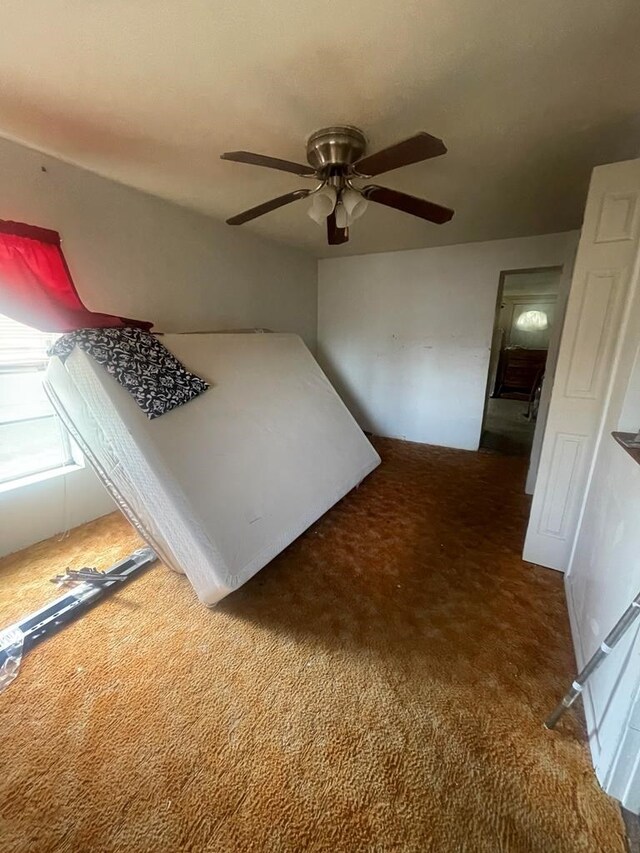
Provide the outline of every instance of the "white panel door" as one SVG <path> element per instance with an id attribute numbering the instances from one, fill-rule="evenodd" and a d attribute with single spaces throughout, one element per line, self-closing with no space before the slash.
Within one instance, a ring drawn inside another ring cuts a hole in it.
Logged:
<path id="1" fill-rule="evenodd" d="M 597 436 L 609 390 L 611 370 L 628 293 L 629 280 L 636 254 L 640 227 L 640 159 L 596 167 L 593 171 L 575 265 L 531 512 L 523 556 L 528 561 L 563 571 L 567 568 L 583 501 Z"/>

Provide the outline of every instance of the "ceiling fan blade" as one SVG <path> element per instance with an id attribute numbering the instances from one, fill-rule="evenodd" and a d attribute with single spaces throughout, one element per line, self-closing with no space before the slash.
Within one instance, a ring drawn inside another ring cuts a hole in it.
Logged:
<path id="1" fill-rule="evenodd" d="M 442 224 L 450 220 L 454 214 L 453 210 L 433 202 L 406 194 L 389 188 L 373 185 L 369 185 L 361 190 L 363 196 L 367 199 L 421 218 L 437 224 Z"/>
<path id="2" fill-rule="evenodd" d="M 301 189 L 286 194 L 256 206 L 226 220 L 227 224 L 232 225 L 240 225 L 299 199 L 305 198 L 309 195 L 310 191 L 305 189 Z"/>
<path id="3" fill-rule="evenodd" d="M 373 154 L 365 157 L 355 163 L 353 167 L 358 174 L 369 177 L 378 175 L 391 170 L 439 156 L 447 152 L 447 148 L 441 140 L 425 132 L 420 132 L 413 136 Z"/>
<path id="4" fill-rule="evenodd" d="M 227 152 L 221 155 L 221 159 L 252 165 L 256 165 L 288 172 L 302 176 L 309 177 L 314 177 L 315 173 L 312 167 L 308 165 L 299 164 L 294 162 L 259 154 L 243 151 L 235 151 L 233 152 Z"/>
<path id="5" fill-rule="evenodd" d="M 349 228 L 337 228 L 336 221 L 335 209 L 327 218 L 327 236 L 329 245 L 339 245 L 348 242 L 349 238 Z"/>

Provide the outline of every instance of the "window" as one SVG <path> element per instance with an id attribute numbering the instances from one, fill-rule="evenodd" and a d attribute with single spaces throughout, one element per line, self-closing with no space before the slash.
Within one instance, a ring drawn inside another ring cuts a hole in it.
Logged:
<path id="1" fill-rule="evenodd" d="M 68 434 L 56 415 L 43 389 L 42 378 L 48 361 L 47 350 L 58 335 L 51 333 L 43 333 L 0 315 L 0 486 L 22 478 L 75 464 Z"/>

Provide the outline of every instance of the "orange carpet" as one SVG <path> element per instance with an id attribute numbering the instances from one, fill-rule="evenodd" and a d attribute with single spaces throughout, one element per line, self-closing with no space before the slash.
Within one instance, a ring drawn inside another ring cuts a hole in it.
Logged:
<path id="1" fill-rule="evenodd" d="M 186 580 L 158 565 L 25 658 L 19 677 L 0 697 L 0 848 L 4 851 L 274 851 L 539 851 L 543 853 L 625 851 L 624 833 L 617 804 L 601 792 L 594 777 L 581 729 L 572 715 L 552 734 L 541 723 L 565 688 L 574 666 L 560 574 L 526 565 L 519 558 L 528 508 L 522 459 L 377 440 L 384 464 L 254 579 L 212 611 L 199 604 Z M 46 579 L 68 565 L 108 565 L 139 545 L 124 519 L 113 515 L 79 528 L 61 541 L 49 540 L 0 562 L 1 625 L 35 608 L 56 593 Z"/>

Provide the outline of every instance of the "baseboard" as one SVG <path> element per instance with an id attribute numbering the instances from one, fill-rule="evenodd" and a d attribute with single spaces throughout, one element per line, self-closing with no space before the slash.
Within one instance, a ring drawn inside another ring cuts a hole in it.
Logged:
<path id="1" fill-rule="evenodd" d="M 587 662 L 574 603 L 571 586 L 572 575 L 565 575 L 564 583 L 572 640 L 577 667 L 576 673 L 582 669 Z M 601 746 L 598 735 L 594 702 L 590 686 L 587 681 L 582 697 L 590 749 L 594 770 L 597 766 L 601 751 Z"/>

